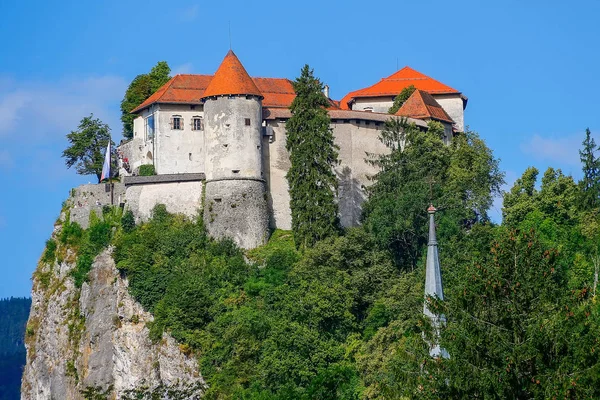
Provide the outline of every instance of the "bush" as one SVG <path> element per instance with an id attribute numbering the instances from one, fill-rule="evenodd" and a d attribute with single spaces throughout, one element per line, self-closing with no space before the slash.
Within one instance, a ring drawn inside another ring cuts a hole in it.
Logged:
<path id="1" fill-rule="evenodd" d="M 133 231 L 135 229 L 136 225 L 134 215 L 132 211 L 131 210 L 127 210 L 121 219 L 121 224 L 122 228 L 125 233 L 129 233 Z"/>
<path id="2" fill-rule="evenodd" d="M 155 169 L 154 165 L 150 164 L 144 164 L 146 165 L 141 165 L 139 169 L 139 176 L 151 176 L 156 175 Z"/>
<path id="3" fill-rule="evenodd" d="M 41 261 L 45 263 L 52 263 L 54 262 L 57 245 L 56 241 L 54 239 L 50 239 L 46 241 L 46 246 Z"/>

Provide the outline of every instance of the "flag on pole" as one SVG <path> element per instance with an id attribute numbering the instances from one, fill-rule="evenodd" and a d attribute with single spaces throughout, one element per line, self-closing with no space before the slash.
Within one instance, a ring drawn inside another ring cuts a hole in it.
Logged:
<path id="1" fill-rule="evenodd" d="M 109 136 L 109 138 L 107 148 L 105 155 L 105 159 L 104 162 L 100 181 L 102 181 L 107 178 L 110 178 L 110 171 L 111 151 L 111 140 Z"/>

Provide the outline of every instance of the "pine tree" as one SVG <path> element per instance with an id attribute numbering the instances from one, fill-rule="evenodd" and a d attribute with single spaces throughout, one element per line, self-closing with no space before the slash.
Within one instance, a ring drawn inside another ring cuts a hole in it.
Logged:
<path id="1" fill-rule="evenodd" d="M 290 154 L 291 166 L 286 176 L 289 185 L 292 226 L 297 246 L 303 248 L 311 247 L 316 241 L 338 234 L 339 228 L 338 208 L 336 202 L 337 180 L 332 167 L 338 163 L 338 155 L 326 108 L 329 104 L 322 91 L 324 86 L 313 74 L 313 70 L 306 64 L 301 71 L 301 75 L 293 83 L 296 96 L 290 108 L 292 116 L 286 125 L 287 131 L 287 139 L 286 148 Z"/>
<path id="2" fill-rule="evenodd" d="M 595 152 L 600 150 L 600 147 L 596 147 L 596 143 L 592 137 L 589 128 L 586 131 L 586 139 L 582 142 L 583 146 L 583 149 L 579 151 L 582 168 L 584 174 L 583 178 L 580 182 L 581 198 L 582 207 L 587 210 L 600 207 L 600 156 L 596 156 Z"/>

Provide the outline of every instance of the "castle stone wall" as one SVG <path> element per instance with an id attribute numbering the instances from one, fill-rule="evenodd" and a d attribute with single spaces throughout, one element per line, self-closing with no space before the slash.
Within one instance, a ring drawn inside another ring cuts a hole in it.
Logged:
<path id="1" fill-rule="evenodd" d="M 89 220 L 90 212 L 94 211 L 97 216 L 102 216 L 102 209 L 104 205 L 111 205 L 111 197 L 110 184 L 86 184 L 73 189 L 70 197 L 68 201 L 70 206 L 70 221 L 78 223 L 82 228 L 87 229 L 89 225 Z M 117 205 L 125 199 L 125 186 L 120 183 L 113 183 L 113 205 Z"/>
<path id="2" fill-rule="evenodd" d="M 199 214 L 202 206 L 203 182 L 199 181 L 191 182 L 154 183 L 150 184 L 128 186 L 125 197 L 126 201 L 126 209 L 130 209 L 136 217 L 137 222 L 148 220 L 151 216 L 152 210 L 156 204 L 164 204 L 169 212 L 174 213 L 180 213 L 192 218 Z"/>
<path id="3" fill-rule="evenodd" d="M 368 178 L 377 172 L 376 168 L 365 161 L 367 152 L 381 154 L 385 153 L 389 150 L 377 139 L 384 124 L 372 122 L 350 120 L 346 122 L 336 122 L 331 125 L 333 130 L 335 142 L 339 147 L 339 154 L 340 164 L 334 168 L 339 180 L 338 196 L 341 224 L 346 227 L 355 226 L 360 222 L 361 206 L 367 196 L 362 187 L 372 184 Z M 268 190 L 269 208 L 271 212 L 271 228 L 291 229 L 291 217 L 289 189 L 286 178 L 286 174 L 290 167 L 289 154 L 286 149 L 286 136 L 285 121 L 271 120 L 268 125 L 273 135 L 263 137 L 264 147 L 263 162 Z"/>
<path id="4" fill-rule="evenodd" d="M 240 96 L 232 97 L 220 96 L 215 99 L 209 99 L 205 102 L 204 109 L 206 118 L 205 123 L 206 165 L 205 170 L 207 180 L 227 178 L 253 178 L 262 179 L 263 175 L 261 159 L 262 147 L 261 135 L 262 109 L 260 101 L 254 96 Z"/>
<path id="5" fill-rule="evenodd" d="M 266 122 L 273 136 L 263 136 L 263 163 L 268 191 L 268 199 L 270 214 L 270 224 L 273 229 L 277 228 L 281 229 L 290 230 L 292 225 L 291 218 L 289 187 L 286 177 L 287 172 L 290 166 L 289 154 L 286 149 L 286 130 L 284 121 L 275 120 L 271 120 Z"/>
<path id="6" fill-rule="evenodd" d="M 464 131 L 464 114 L 463 101 L 460 94 L 438 94 L 433 96 L 434 98 L 440 105 L 445 110 L 455 123 L 458 130 L 460 131 Z"/>
<path id="7" fill-rule="evenodd" d="M 209 234 L 216 238 L 231 238 L 238 246 L 248 249 L 254 248 L 266 243 L 269 235 L 267 197 L 264 181 L 254 180 L 229 179 L 231 180 L 210 181 L 206 183 L 206 190 L 204 214 L 204 220 Z"/>

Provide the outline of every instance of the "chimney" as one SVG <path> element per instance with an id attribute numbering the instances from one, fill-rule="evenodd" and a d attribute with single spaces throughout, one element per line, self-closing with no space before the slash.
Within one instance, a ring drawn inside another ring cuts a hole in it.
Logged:
<path id="1" fill-rule="evenodd" d="M 325 97 L 329 99 L 329 86 L 327 85 L 325 85 L 323 91 L 323 95 L 324 93 Z"/>

